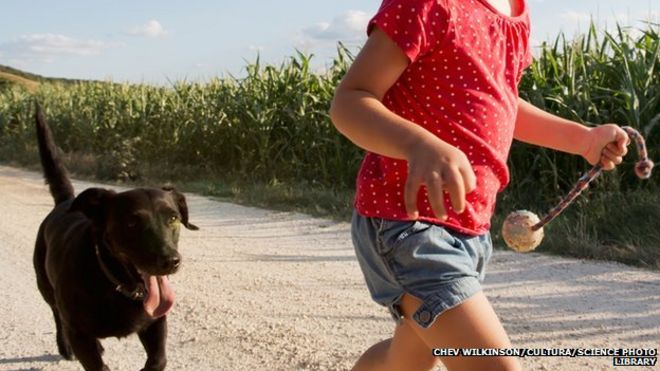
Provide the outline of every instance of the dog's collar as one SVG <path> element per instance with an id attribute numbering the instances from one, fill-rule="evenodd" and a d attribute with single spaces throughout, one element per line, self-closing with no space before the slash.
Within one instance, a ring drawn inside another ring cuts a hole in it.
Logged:
<path id="1" fill-rule="evenodd" d="M 147 291 L 143 284 L 141 283 L 136 284 L 135 289 L 131 290 L 126 289 L 124 285 L 112 274 L 103 261 L 100 251 L 99 245 L 95 243 L 95 249 L 97 260 L 102 271 L 106 277 L 112 284 L 116 286 L 115 290 L 131 300 L 140 301 L 144 300 L 146 295 Z"/>

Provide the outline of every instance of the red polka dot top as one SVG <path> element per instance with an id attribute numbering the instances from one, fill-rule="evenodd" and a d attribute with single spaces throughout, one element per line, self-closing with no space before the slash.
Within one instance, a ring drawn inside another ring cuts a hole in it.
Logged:
<path id="1" fill-rule="evenodd" d="M 447 194 L 444 201 L 449 218 L 445 221 L 436 218 L 430 206 L 425 187 L 421 188 L 417 198 L 421 220 L 444 225 L 464 234 L 479 235 L 489 230 L 497 193 L 509 183 L 509 174 L 506 161 L 512 141 L 518 103 L 518 85 L 523 71 L 531 62 L 529 42 L 529 18 L 525 1 L 521 0 L 519 15 L 509 16 L 500 13 L 485 0 L 384 0 L 379 10 L 369 23 L 368 33 L 376 26 L 385 32 L 402 50 L 410 60 L 409 66 L 383 98 L 384 105 L 394 113 L 421 126 L 466 154 L 477 177 L 477 189 L 466 196 L 466 210 L 460 214 L 454 213 Z M 404 199 L 404 189 L 407 173 L 407 162 L 367 152 L 358 174 L 355 207 L 360 215 L 397 220 L 407 220 Z"/>

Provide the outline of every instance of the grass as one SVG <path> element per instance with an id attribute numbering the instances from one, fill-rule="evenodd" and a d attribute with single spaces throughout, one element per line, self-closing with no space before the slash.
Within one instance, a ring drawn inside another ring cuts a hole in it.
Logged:
<path id="1" fill-rule="evenodd" d="M 166 171 L 159 167 L 143 169 L 144 178 L 137 182 L 132 182 L 138 184 L 174 184 L 179 188 L 186 191 L 215 197 L 221 200 L 252 206 L 261 207 L 278 210 L 300 212 L 319 217 L 327 217 L 337 220 L 349 220 L 352 211 L 353 197 L 353 190 L 349 188 L 335 189 L 303 181 L 295 182 L 284 182 L 273 180 L 265 182 L 243 177 L 239 174 L 212 174 L 206 168 L 193 166 L 184 168 L 180 167 L 171 168 Z"/>

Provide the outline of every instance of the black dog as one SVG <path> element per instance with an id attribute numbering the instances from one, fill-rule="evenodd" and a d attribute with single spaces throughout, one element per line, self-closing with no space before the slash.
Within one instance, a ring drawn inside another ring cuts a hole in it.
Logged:
<path id="1" fill-rule="evenodd" d="M 172 188 L 154 189 L 139 188 L 120 193 L 100 188 L 89 188 L 75 198 L 72 185 L 58 155 L 50 130 L 44 120 L 40 107 L 37 104 L 36 125 L 40 157 L 46 179 L 55 202 L 55 207 L 41 224 L 37 236 L 34 258 L 38 289 L 53 311 L 56 327 L 56 337 L 59 353 L 66 359 L 78 358 L 86 370 L 109 370 L 102 360 L 103 349 L 98 339 L 109 337 L 124 337 L 137 332 L 148 356 L 143 370 L 164 370 L 166 363 L 165 344 L 167 331 L 166 314 L 173 304 L 174 296 L 166 275 L 176 273 L 182 259 L 177 251 L 180 224 L 191 230 L 199 229 L 188 222 L 188 211 L 184 196 Z"/>

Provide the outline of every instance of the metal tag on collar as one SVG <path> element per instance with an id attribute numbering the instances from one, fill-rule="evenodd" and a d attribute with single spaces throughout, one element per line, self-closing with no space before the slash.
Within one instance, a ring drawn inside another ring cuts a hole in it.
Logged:
<path id="1" fill-rule="evenodd" d="M 128 298 L 134 300 L 143 300 L 146 294 L 144 289 L 142 287 L 138 286 L 137 286 L 135 290 L 131 291 L 129 291 L 122 286 L 123 285 L 120 285 L 116 286 L 115 290 Z"/>
<path id="2" fill-rule="evenodd" d="M 144 299 L 146 293 L 144 292 L 146 291 L 139 286 L 131 293 L 131 295 L 133 300 L 140 300 Z"/>

